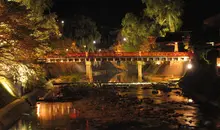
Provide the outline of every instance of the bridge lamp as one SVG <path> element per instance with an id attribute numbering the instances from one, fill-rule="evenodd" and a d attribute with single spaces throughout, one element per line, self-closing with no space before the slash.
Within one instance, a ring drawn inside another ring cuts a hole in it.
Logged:
<path id="1" fill-rule="evenodd" d="M 192 69 L 192 67 L 193 67 L 191 63 L 188 63 L 187 68 L 188 69 Z"/>
<path id="2" fill-rule="evenodd" d="M 159 61 L 157 61 L 156 64 L 159 65 L 162 63 Z"/>

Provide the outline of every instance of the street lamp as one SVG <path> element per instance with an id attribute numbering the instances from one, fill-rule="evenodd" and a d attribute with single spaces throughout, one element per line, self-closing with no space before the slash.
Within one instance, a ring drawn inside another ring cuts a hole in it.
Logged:
<path id="1" fill-rule="evenodd" d="M 192 67 L 193 67 L 191 63 L 190 62 L 187 66 L 188 69 L 192 69 Z"/>
<path id="2" fill-rule="evenodd" d="M 84 49 L 85 52 L 86 50 L 86 45 L 83 45 Z"/>
<path id="3" fill-rule="evenodd" d="M 93 44 L 96 44 L 96 41 L 93 41 Z"/>
<path id="4" fill-rule="evenodd" d="M 61 23 L 64 24 L 64 20 L 62 20 Z"/>

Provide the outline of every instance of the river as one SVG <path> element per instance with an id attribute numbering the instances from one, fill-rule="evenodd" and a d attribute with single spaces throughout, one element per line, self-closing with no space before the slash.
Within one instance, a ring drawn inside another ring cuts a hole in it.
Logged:
<path id="1" fill-rule="evenodd" d="M 174 130 L 203 129 L 211 130 L 219 128 L 218 115 L 215 109 L 202 108 L 191 99 L 184 96 L 181 90 L 176 85 L 175 89 L 169 89 L 169 92 L 165 89 L 153 89 L 148 86 L 137 86 L 126 87 L 128 86 L 107 86 L 100 88 L 77 87 L 69 86 L 62 88 L 54 88 L 46 98 L 45 96 L 45 101 L 39 101 L 33 108 L 33 110 L 27 113 L 23 113 L 22 117 L 9 129 L 12 130 L 117 130 L 115 129 L 124 130 Z M 72 97 L 67 100 L 55 100 L 70 97 Z M 127 81 L 131 80 L 126 77 Z M 118 76 L 116 76 L 119 80 Z"/>

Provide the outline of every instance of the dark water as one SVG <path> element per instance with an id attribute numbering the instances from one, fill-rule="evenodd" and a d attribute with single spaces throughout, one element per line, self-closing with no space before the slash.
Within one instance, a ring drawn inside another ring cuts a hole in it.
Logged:
<path id="1" fill-rule="evenodd" d="M 27 114 L 23 114 L 21 118 L 10 130 L 50 130 L 74 130 L 78 129 L 82 130 L 91 129 L 95 126 L 97 125 L 90 126 L 90 122 L 97 119 L 96 115 L 93 119 L 87 119 L 81 116 L 80 110 L 77 109 L 74 104 L 74 101 L 70 101 L 68 102 L 38 102 L 35 109 L 31 112 Z M 191 99 L 186 98 L 180 95 L 179 96 L 180 90 L 174 90 L 168 93 L 160 91 L 156 94 L 152 94 L 152 89 L 144 89 L 139 86 L 129 88 L 115 88 L 114 91 L 117 91 L 121 96 L 125 95 L 131 98 L 130 100 L 135 97 L 139 100 L 146 100 L 140 107 L 139 109 L 149 109 L 147 105 L 150 100 L 154 102 L 149 104 L 152 105 L 153 111 L 155 111 L 155 115 L 151 113 L 150 115 L 153 120 L 163 117 L 163 115 L 156 115 L 156 113 L 164 108 L 175 110 L 171 113 L 177 114 L 175 116 L 173 115 L 169 118 L 175 118 L 178 124 L 187 125 L 188 128 L 193 128 L 197 126 L 199 122 L 199 115 L 198 108 L 196 104 L 192 103 Z M 158 122 L 157 121 L 153 121 L 152 126 L 157 126 Z M 101 119 L 102 121 L 102 117 L 97 117 Z M 83 106 L 86 107 L 88 106 Z M 116 128 L 111 128 L 114 129 Z"/>
<path id="2" fill-rule="evenodd" d="M 207 106 L 201 106 L 197 104 L 191 99 L 185 97 L 180 89 L 174 89 L 169 91 L 146 89 L 146 86 L 120 87 L 112 87 L 108 87 L 95 89 L 89 88 L 77 89 L 69 87 L 70 88 L 63 88 L 62 92 L 59 87 L 51 92 L 52 98 L 55 94 L 59 100 L 60 95 L 67 97 L 71 95 L 76 98 L 74 98 L 65 102 L 46 102 L 44 101 L 38 102 L 32 111 L 28 113 L 24 113 L 18 122 L 16 122 L 9 130 L 118 130 L 175 130 L 188 130 L 192 129 L 211 130 L 217 129 L 220 125 L 218 118 L 218 111 L 220 110 Z M 126 82 L 132 79 L 126 78 L 124 79 L 116 76 L 116 79 L 110 79 L 113 80 L 122 80 Z M 57 94 L 60 90 L 62 93 Z"/>

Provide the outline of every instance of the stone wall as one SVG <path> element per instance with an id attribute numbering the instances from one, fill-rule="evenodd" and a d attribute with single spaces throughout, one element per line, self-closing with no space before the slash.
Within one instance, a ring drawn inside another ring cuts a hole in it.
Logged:
<path id="1" fill-rule="evenodd" d="M 45 94 L 43 90 L 36 90 L 31 93 L 20 98 L 15 100 L 4 107 L 0 109 L 0 130 L 4 130 L 8 129 L 11 125 L 17 121 L 22 114 L 23 113 L 27 112 L 31 110 L 32 106 L 34 106 L 38 97 L 39 96 L 43 96 Z"/>

